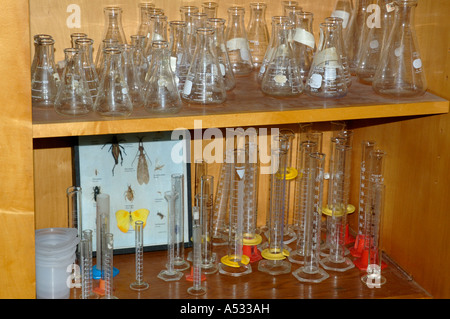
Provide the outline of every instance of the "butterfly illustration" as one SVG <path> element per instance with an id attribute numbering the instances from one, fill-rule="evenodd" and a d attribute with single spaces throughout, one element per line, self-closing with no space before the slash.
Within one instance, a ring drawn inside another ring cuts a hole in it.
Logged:
<path id="1" fill-rule="evenodd" d="M 135 222 L 139 220 L 143 222 L 143 227 L 145 227 L 148 215 L 149 215 L 149 210 L 147 209 L 142 208 L 135 211 L 131 212 L 124 210 L 119 210 L 115 213 L 118 229 L 124 233 L 127 233 L 130 229 L 130 225 L 134 230 L 135 228 Z"/>

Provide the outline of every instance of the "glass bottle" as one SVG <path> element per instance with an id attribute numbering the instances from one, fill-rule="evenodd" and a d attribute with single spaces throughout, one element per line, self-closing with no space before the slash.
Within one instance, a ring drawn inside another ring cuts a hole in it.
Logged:
<path id="1" fill-rule="evenodd" d="M 306 93 L 312 96 L 327 98 L 339 98 L 345 96 L 348 91 L 347 85 L 345 79 L 344 71 L 338 50 L 338 27 L 336 24 L 328 23 L 320 23 L 320 32 L 321 36 L 317 52 L 314 57 L 306 83 L 305 88 Z"/>
<path id="2" fill-rule="evenodd" d="M 144 54 L 146 37 L 143 35 L 130 35 L 131 43 L 135 47 L 133 57 L 136 69 L 137 69 L 137 75 L 142 85 L 144 85 L 146 76 L 149 66 L 148 61 Z"/>
<path id="3" fill-rule="evenodd" d="M 314 36 L 313 31 L 313 20 L 314 16 L 312 12 L 305 12 L 301 11 L 295 15 L 295 29 L 293 33 L 292 45 L 294 52 L 294 54 L 297 60 L 300 75 L 303 82 L 306 82 L 306 79 L 313 60 L 313 57 L 316 49 L 316 45 Z"/>
<path id="4" fill-rule="evenodd" d="M 218 6 L 219 6 L 217 2 L 203 2 L 201 6 L 202 8 L 202 12 L 206 13 L 208 19 L 211 18 L 217 18 L 217 14 Z"/>
<path id="5" fill-rule="evenodd" d="M 100 74 L 100 84 L 97 98 L 94 104 L 94 110 L 102 116 L 111 117 L 126 117 L 130 115 L 133 109 L 133 106 L 123 72 L 121 50 L 117 48 L 104 48 L 105 62 L 101 76 Z"/>
<path id="6" fill-rule="evenodd" d="M 205 105 L 212 104 L 218 104 L 223 103 L 226 99 L 226 92 L 223 77 L 220 72 L 220 68 L 217 56 L 214 53 L 212 44 L 214 33 L 214 29 L 210 28 L 199 28 L 197 31 L 197 44 L 192 61 L 181 96 L 182 100 L 188 103 Z"/>
<path id="7" fill-rule="evenodd" d="M 271 37 L 263 59 L 262 64 L 259 70 L 257 78 L 258 82 L 261 82 L 265 73 L 267 66 L 271 59 L 273 52 L 275 48 L 275 43 L 276 37 L 272 36 Z M 277 28 L 277 27 L 280 23 L 287 22 L 288 18 L 285 16 L 273 16 L 271 19 L 272 31 L 272 35 L 276 34 L 278 33 Z"/>
<path id="8" fill-rule="evenodd" d="M 372 84 L 374 91 L 378 94 L 394 97 L 409 97 L 421 95 L 425 93 L 427 86 L 415 30 L 414 21 L 415 8 L 418 2 L 417 0 L 394 0 L 396 8 L 394 23 L 391 31 L 383 50 L 379 66 L 375 74 Z"/>
<path id="9" fill-rule="evenodd" d="M 84 73 L 85 78 L 88 84 L 91 97 L 94 102 L 97 96 L 98 90 L 99 81 L 97 71 L 93 59 L 93 46 L 94 40 L 87 38 L 80 38 L 75 41 L 75 48 L 79 50 L 80 57 L 82 66 Z"/>
<path id="10" fill-rule="evenodd" d="M 128 87 L 128 91 L 134 108 L 140 107 L 143 105 L 144 99 L 142 91 L 143 91 L 143 84 L 140 79 L 138 71 L 134 60 L 135 48 L 133 45 L 127 44 L 121 44 L 122 66 L 123 70 L 124 80 Z"/>
<path id="11" fill-rule="evenodd" d="M 276 33 L 275 48 L 261 83 L 261 89 L 266 94 L 274 96 L 296 96 L 302 93 L 303 89 L 303 83 L 300 77 L 298 65 L 291 46 L 289 42 L 289 36 L 292 29 L 292 23 L 286 22 L 279 25 L 278 33 Z"/>
<path id="12" fill-rule="evenodd" d="M 338 17 L 327 17 L 326 19 L 325 17 L 325 22 L 333 23 L 337 24 L 338 27 L 337 31 L 339 40 L 337 41 L 338 43 L 338 49 L 339 55 L 341 59 L 342 65 L 344 71 L 345 81 L 347 85 L 348 89 L 350 87 L 352 83 L 349 68 L 348 59 L 344 49 L 345 47 L 343 39 L 343 19 Z"/>
<path id="13" fill-rule="evenodd" d="M 386 42 L 393 25 L 395 14 L 395 7 L 393 4 L 392 0 L 379 0 L 380 6 L 380 13 L 379 17 L 375 17 L 375 19 L 379 19 L 379 22 L 372 25 L 363 44 L 356 74 L 360 82 L 366 84 L 371 84 L 376 70 L 379 64 L 381 58 L 382 46 Z"/>
<path id="14" fill-rule="evenodd" d="M 178 90 L 180 93 L 183 89 L 184 85 L 191 61 L 191 57 L 188 49 L 186 45 L 187 43 L 187 22 L 179 20 L 169 21 L 169 39 L 170 63 L 171 69 L 175 76 L 175 80 L 177 84 Z"/>
<path id="15" fill-rule="evenodd" d="M 53 38 L 42 38 L 38 40 L 38 47 L 36 51 L 37 57 L 35 69 L 31 79 L 32 101 L 32 107 L 46 109 L 53 108 L 60 81 L 60 77 L 55 66 L 54 53 L 54 44 L 55 42 Z"/>
<path id="16" fill-rule="evenodd" d="M 247 34 L 244 23 L 245 9 L 240 6 L 233 6 L 228 9 L 228 24 L 226 30 L 226 44 L 230 60 L 235 76 L 245 76 L 250 74 L 253 69 L 253 64 Z"/>
<path id="17" fill-rule="evenodd" d="M 209 18 L 207 22 L 208 27 L 212 27 L 215 31 L 214 36 L 213 46 L 215 47 L 217 54 L 219 65 L 220 70 L 224 80 L 225 89 L 228 91 L 233 89 L 236 84 L 235 77 L 232 69 L 227 50 L 226 49 L 224 35 L 225 23 L 225 19 L 217 18 Z"/>
<path id="18" fill-rule="evenodd" d="M 145 95 L 145 101 L 144 106 L 147 111 L 154 113 L 174 113 L 180 110 L 182 104 L 175 79 L 175 76 L 170 66 L 169 45 L 167 41 L 159 40 L 152 43 L 152 62 L 149 70 L 151 70 L 149 79 L 146 84 Z"/>
<path id="19" fill-rule="evenodd" d="M 248 39 L 253 65 L 254 69 L 259 69 L 261 67 L 263 59 L 269 43 L 269 39 L 270 39 L 265 17 L 266 10 L 267 6 L 265 2 L 251 2 L 250 5 L 250 19 L 247 27 L 248 35 Z"/>
<path id="20" fill-rule="evenodd" d="M 70 115 L 75 116 L 80 115 L 84 115 L 92 111 L 93 103 L 88 84 L 86 80 L 81 62 L 79 50 L 72 48 L 68 48 L 64 50 L 65 56 L 65 67 L 63 73 L 63 78 L 59 87 L 55 102 L 55 109 L 57 113 L 64 115 Z"/>
<path id="21" fill-rule="evenodd" d="M 70 35 L 71 41 L 71 46 L 72 48 L 76 48 L 76 40 L 83 38 L 87 38 L 87 34 L 86 33 L 82 33 L 76 32 L 78 33 L 73 33 Z"/>

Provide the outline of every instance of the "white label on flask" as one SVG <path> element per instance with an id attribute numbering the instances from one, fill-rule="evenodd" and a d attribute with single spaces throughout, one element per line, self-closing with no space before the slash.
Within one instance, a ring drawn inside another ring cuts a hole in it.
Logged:
<path id="1" fill-rule="evenodd" d="M 420 58 L 416 59 L 413 62 L 413 64 L 414 68 L 418 69 L 422 67 L 422 62 Z"/>
<path id="2" fill-rule="evenodd" d="M 245 169 L 237 169 L 236 172 L 240 178 L 241 179 L 243 178 L 245 173 Z"/>
<path id="3" fill-rule="evenodd" d="M 185 95 L 189 95 L 191 93 L 192 87 L 192 82 L 190 80 L 186 80 L 185 83 L 183 90 L 183 94 Z"/>
<path id="4" fill-rule="evenodd" d="M 248 47 L 248 44 L 247 39 L 243 38 L 235 38 L 228 40 L 226 44 L 229 51 L 246 49 L 247 51 Z"/>
<path id="5" fill-rule="evenodd" d="M 393 2 L 386 4 L 386 9 L 388 13 L 394 11 L 395 9 L 395 7 L 394 2 Z"/>
<path id="6" fill-rule="evenodd" d="M 220 70 L 222 75 L 225 76 L 225 66 L 221 63 L 219 64 Z"/>
<path id="7" fill-rule="evenodd" d="M 369 41 L 371 42 L 369 44 L 371 49 L 377 49 L 379 47 L 379 43 L 378 40 L 374 39 L 376 40 Z"/>
<path id="8" fill-rule="evenodd" d="M 331 47 L 323 50 L 317 53 L 314 59 L 314 63 L 318 66 L 326 62 L 335 61 L 337 64 L 338 59 L 338 55 L 337 51 L 335 47 Z"/>
<path id="9" fill-rule="evenodd" d="M 324 71 L 324 76 L 325 80 L 330 80 L 332 81 L 336 79 L 336 68 L 332 67 L 325 67 Z"/>
<path id="10" fill-rule="evenodd" d="M 314 35 L 310 32 L 302 28 L 297 28 L 295 29 L 294 38 L 293 36 L 294 41 L 301 43 L 308 46 L 314 49 L 315 43 Z"/>
<path id="11" fill-rule="evenodd" d="M 124 87 L 122 89 L 122 94 L 126 95 L 127 93 L 128 95 L 128 89 Z"/>
<path id="12" fill-rule="evenodd" d="M 311 87 L 312 88 L 317 89 L 321 87 L 322 83 L 322 76 L 319 74 L 312 74 L 312 75 L 309 80 L 309 84 Z"/>
<path id="13" fill-rule="evenodd" d="M 246 48 L 241 48 L 240 51 L 241 59 L 245 61 L 249 61 L 250 59 L 250 53 L 248 49 Z"/>
<path id="14" fill-rule="evenodd" d="M 344 30 L 346 28 L 350 17 L 350 13 L 342 10 L 336 10 L 330 15 L 333 17 L 338 17 L 343 19 L 343 26 Z"/>
<path id="15" fill-rule="evenodd" d="M 175 72 L 176 70 L 177 61 L 177 57 L 175 57 L 171 56 L 170 59 L 170 64 L 172 72 Z"/>
<path id="16" fill-rule="evenodd" d="M 274 81 L 279 84 L 283 84 L 287 82 L 287 78 L 286 76 L 282 74 L 279 74 L 274 77 Z"/>
<path id="17" fill-rule="evenodd" d="M 394 52 L 394 53 L 396 57 L 400 57 L 403 53 L 403 46 L 399 46 L 401 47 L 396 48 Z"/>
<path id="18" fill-rule="evenodd" d="M 154 33 L 153 36 L 152 41 L 164 40 L 164 38 L 160 35 L 158 33 Z"/>

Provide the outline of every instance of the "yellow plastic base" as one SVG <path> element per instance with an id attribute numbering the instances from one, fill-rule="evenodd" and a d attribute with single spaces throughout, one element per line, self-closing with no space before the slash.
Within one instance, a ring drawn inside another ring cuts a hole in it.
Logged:
<path id="1" fill-rule="evenodd" d="M 287 167 L 286 170 L 286 174 L 285 179 L 287 180 L 291 180 L 297 177 L 298 173 L 297 169 L 291 167 Z M 277 173 L 276 176 L 277 179 L 283 179 L 284 175 L 284 174 Z"/>
<path id="2" fill-rule="evenodd" d="M 224 265 L 235 268 L 239 268 L 240 266 L 238 262 L 232 261 L 237 258 L 236 257 L 235 255 L 226 255 L 221 258 L 221 261 Z M 241 258 L 241 264 L 246 265 L 250 262 L 250 258 L 248 256 L 244 255 L 242 255 Z"/>
<path id="3" fill-rule="evenodd" d="M 254 237 L 255 238 L 249 239 L 244 238 L 243 240 L 243 245 L 252 246 L 258 245 L 262 242 L 262 238 L 259 234 L 255 234 Z M 247 235 L 248 234 L 244 234 L 244 237 Z"/>
<path id="4" fill-rule="evenodd" d="M 271 260 L 282 260 L 289 256 L 289 251 L 285 249 L 282 249 L 284 250 L 273 253 L 274 252 L 270 252 L 269 248 L 262 250 L 261 254 L 264 259 Z"/>
<path id="5" fill-rule="evenodd" d="M 332 216 L 332 209 L 328 208 L 330 207 L 328 206 L 322 208 L 322 212 L 323 214 L 328 216 Z M 355 210 L 355 206 L 350 204 L 348 204 L 347 207 L 347 214 L 350 214 L 354 212 Z M 341 211 L 335 211 L 335 216 L 338 217 L 342 216 L 343 214 L 343 212 Z"/>

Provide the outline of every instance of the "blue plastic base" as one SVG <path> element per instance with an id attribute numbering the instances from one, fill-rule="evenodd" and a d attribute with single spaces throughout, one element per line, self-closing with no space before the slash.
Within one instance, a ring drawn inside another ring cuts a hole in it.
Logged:
<path id="1" fill-rule="evenodd" d="M 92 269 L 93 269 L 93 279 L 101 279 L 101 270 L 97 268 L 97 265 L 94 265 Z M 115 277 L 119 272 L 119 270 L 117 268 L 113 267 L 113 277 Z"/>

